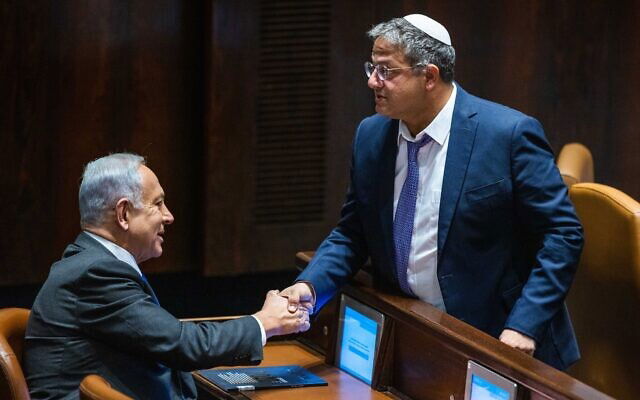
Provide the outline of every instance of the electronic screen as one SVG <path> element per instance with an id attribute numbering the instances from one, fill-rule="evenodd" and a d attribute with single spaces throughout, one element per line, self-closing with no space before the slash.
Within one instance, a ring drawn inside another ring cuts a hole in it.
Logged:
<path id="1" fill-rule="evenodd" d="M 341 295 L 340 315 L 336 348 L 336 365 L 341 369 L 368 384 L 372 383 L 373 372 L 381 337 L 384 319 L 383 314 L 347 296 Z"/>
<path id="2" fill-rule="evenodd" d="M 468 361 L 468 366 L 465 393 L 465 400 L 516 400 L 517 384 L 486 368 L 472 361 Z"/>

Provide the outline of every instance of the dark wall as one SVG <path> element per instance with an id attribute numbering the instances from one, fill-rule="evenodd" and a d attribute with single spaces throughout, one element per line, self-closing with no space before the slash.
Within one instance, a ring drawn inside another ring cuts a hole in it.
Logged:
<path id="1" fill-rule="evenodd" d="M 0 284 L 42 281 L 50 264 L 78 231 L 77 183 L 84 163 L 108 152 L 126 150 L 145 154 L 164 187 L 177 222 L 169 229 L 163 258 L 145 264 L 147 270 L 231 275 L 290 268 L 294 250 L 314 248 L 335 222 L 347 183 L 351 136 L 360 119 L 374 111 L 362 68 L 371 46 L 364 32 L 376 22 L 414 12 L 425 12 L 444 24 L 450 31 L 457 54 L 457 81 L 469 92 L 513 107 L 540 119 L 556 152 L 567 142 L 580 141 L 593 150 L 597 180 L 640 198 L 640 139 L 640 100 L 635 92 L 640 85 L 640 2 L 631 1 L 437 1 L 220 0 L 200 1 L 41 1 L 5 1 L 0 4 L 0 159 L 4 162 L 0 174 Z M 297 213 L 309 205 L 313 219 L 265 219 L 258 209 L 264 205 L 262 187 L 278 196 L 268 199 L 285 204 L 274 212 L 286 213 L 288 201 L 296 201 Z M 311 159 L 321 172 L 311 186 L 303 175 L 270 174 L 268 186 L 262 176 L 266 164 L 277 169 L 278 156 L 300 160 L 292 169 L 303 171 Z M 282 123 L 297 117 L 299 130 L 286 128 L 283 146 L 271 147 L 271 117 Z M 268 102 L 273 76 L 289 85 L 292 101 L 277 104 Z M 276 76 L 262 68 L 273 53 L 264 51 L 268 45 L 289 46 L 275 65 L 286 73 Z M 302 55 L 289 35 L 303 38 L 306 31 L 318 36 L 319 44 Z M 307 89 L 310 79 L 290 64 L 314 60 L 307 72 L 326 84 Z M 312 104 L 307 94 L 323 99 L 317 113 L 324 116 L 320 123 L 301 104 Z M 290 28 L 301 22 L 304 29 L 287 34 L 271 23 L 284 20 Z M 306 127 L 316 124 L 322 129 L 311 132 Z"/>
<path id="2" fill-rule="evenodd" d="M 0 6 L 0 86 L 0 158 L 2 162 L 0 208 L 0 283 L 38 282 L 45 278 L 49 266 L 79 231 L 77 192 L 83 164 L 109 152 L 132 151 L 147 156 L 149 166 L 156 172 L 168 195 L 167 201 L 177 220 L 170 229 L 163 258 L 149 262 L 146 268 L 153 271 L 193 269 L 199 262 L 198 225 L 201 174 L 202 108 L 202 15 L 200 3 L 175 0 L 157 1 L 70 1 L 3 1 Z"/>

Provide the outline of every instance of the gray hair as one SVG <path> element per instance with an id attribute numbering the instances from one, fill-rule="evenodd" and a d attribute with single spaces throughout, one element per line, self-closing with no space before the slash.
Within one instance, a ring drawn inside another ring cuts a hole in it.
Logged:
<path id="1" fill-rule="evenodd" d="M 85 167 L 79 191 L 80 222 L 82 227 L 89 225 L 101 225 L 104 221 L 105 212 L 114 208 L 118 200 L 122 198 L 128 198 L 136 208 L 140 208 L 142 204 L 142 181 L 139 171 L 139 167 L 145 164 L 144 158 L 138 155 L 130 153 L 117 153 L 100 158 L 88 163 Z"/>
<path id="2" fill-rule="evenodd" d="M 368 37 L 374 41 L 380 37 L 392 44 L 401 48 L 410 64 L 424 66 L 428 64 L 434 64 L 439 68 L 441 77 L 443 81 L 449 83 L 453 81 L 454 76 L 455 56 L 455 52 L 454 48 L 439 41 L 430 36 L 413 25 L 403 18 L 395 18 L 389 21 L 380 23 L 367 32 Z"/>

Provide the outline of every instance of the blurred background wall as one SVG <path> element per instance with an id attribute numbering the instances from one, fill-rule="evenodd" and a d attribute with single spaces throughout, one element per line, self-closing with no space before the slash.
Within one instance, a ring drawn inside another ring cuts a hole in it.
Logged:
<path id="1" fill-rule="evenodd" d="M 566 143 L 579 140 L 593 151 L 597 179 L 640 199 L 640 99 L 636 92 L 640 87 L 640 1 L 469 1 L 189 0 L 82 1 L 78 0 L 0 1 L 0 293 L 29 285 L 35 291 L 62 250 L 79 233 L 77 190 L 84 163 L 110 152 L 131 151 L 143 154 L 159 177 L 176 220 L 168 230 L 163 257 L 145 263 L 144 267 L 167 292 L 189 295 L 188 287 L 201 287 L 203 297 L 239 281 L 257 305 L 266 285 L 285 285 L 293 276 L 294 251 L 315 248 L 336 222 L 347 183 L 351 138 L 359 120 L 373 112 L 373 101 L 361 66 L 369 56 L 371 44 L 364 34 L 374 23 L 415 12 L 426 13 L 449 28 L 457 55 L 456 80 L 466 91 L 520 110 L 540 120 L 556 153 Z M 181 308 L 186 314 L 195 312 L 188 305 Z M 11 305 L 11 294 L 2 305 Z"/>

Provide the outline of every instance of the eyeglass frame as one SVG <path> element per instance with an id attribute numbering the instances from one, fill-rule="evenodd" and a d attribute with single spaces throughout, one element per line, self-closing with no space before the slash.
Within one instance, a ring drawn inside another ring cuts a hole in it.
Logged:
<path id="1" fill-rule="evenodd" d="M 364 64 L 365 74 L 368 79 L 375 73 L 378 79 L 383 82 L 390 79 L 389 73 L 393 71 L 410 69 L 426 67 L 422 64 L 415 64 L 417 65 L 407 67 L 389 68 L 387 66 L 378 64 L 374 64 L 367 60 Z M 380 68 L 384 68 L 381 73 Z M 369 71 L 371 67 L 371 72 Z"/>

